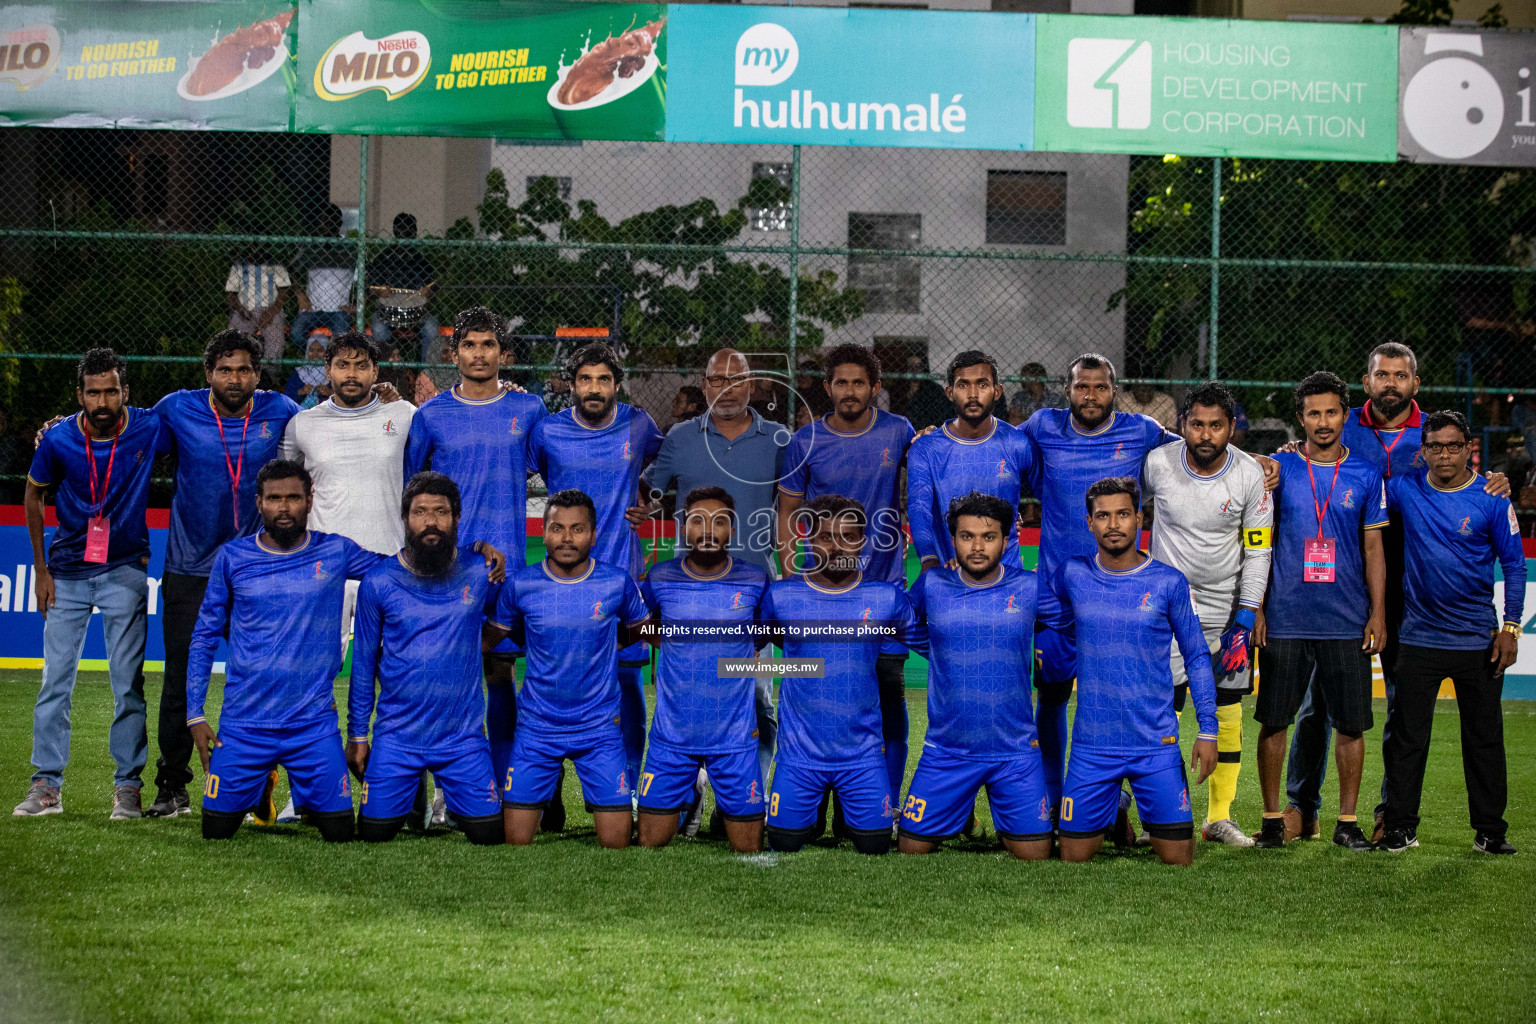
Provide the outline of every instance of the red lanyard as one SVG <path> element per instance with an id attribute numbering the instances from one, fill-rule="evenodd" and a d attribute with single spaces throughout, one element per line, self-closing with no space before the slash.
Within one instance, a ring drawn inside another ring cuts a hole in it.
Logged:
<path id="1" fill-rule="evenodd" d="M 1406 431 L 1406 425 L 1398 429 L 1397 435 L 1389 446 L 1383 441 L 1380 431 L 1374 423 L 1374 413 L 1370 411 L 1371 427 L 1386 456 L 1385 477 L 1390 478 L 1391 474 L 1391 453 Z"/>
<path id="2" fill-rule="evenodd" d="M 98 469 L 93 447 L 93 440 L 87 431 L 86 435 L 86 453 L 90 468 L 90 486 L 92 518 L 99 518 L 107 499 L 117 444 L 122 432 L 123 422 L 120 417 L 118 430 L 113 436 L 104 480 L 100 485 L 100 497 L 98 501 Z"/>
<path id="3" fill-rule="evenodd" d="M 1342 458 L 1334 462 L 1334 471 L 1326 502 L 1319 503 L 1316 496 L 1315 479 L 1313 475 L 1312 463 L 1309 452 L 1309 446 L 1304 446 L 1303 453 L 1307 465 L 1318 525 L 1318 539 L 1323 538 L 1323 525 L 1336 483 Z"/>
<path id="4" fill-rule="evenodd" d="M 254 398 L 248 404 L 247 411 L 245 415 L 240 444 L 240 450 L 237 460 L 231 461 L 227 448 L 221 417 L 216 408 L 212 408 L 221 439 L 221 444 L 232 486 L 234 527 L 237 533 L 239 529 L 239 510 L 240 498 L 239 489 L 245 451 L 245 439 L 254 405 Z"/>

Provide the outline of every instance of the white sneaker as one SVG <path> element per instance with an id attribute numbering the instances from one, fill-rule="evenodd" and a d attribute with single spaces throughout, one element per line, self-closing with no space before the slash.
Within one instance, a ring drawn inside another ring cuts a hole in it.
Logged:
<path id="1" fill-rule="evenodd" d="M 1207 820 L 1202 823 L 1201 830 L 1202 839 L 1211 842 L 1217 842 L 1236 847 L 1253 847 L 1256 841 L 1246 834 L 1233 819 L 1220 819 L 1214 822 Z"/>
<path id="2" fill-rule="evenodd" d="M 291 797 L 284 806 L 278 813 L 276 819 L 277 823 L 282 824 L 291 824 L 300 822 L 300 817 L 296 811 Z"/>

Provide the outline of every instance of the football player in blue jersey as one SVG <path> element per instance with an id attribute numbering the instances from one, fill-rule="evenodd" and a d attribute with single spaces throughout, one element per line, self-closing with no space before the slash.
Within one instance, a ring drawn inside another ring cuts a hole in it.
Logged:
<path id="1" fill-rule="evenodd" d="M 348 764 L 364 785 L 357 832 L 364 841 L 388 841 L 398 832 L 412 809 L 422 771 L 430 771 L 444 791 L 447 808 L 471 843 L 490 846 L 503 842 L 502 814 L 485 726 L 481 640 L 483 621 L 496 604 L 497 588 L 486 565 L 457 546 L 461 496 L 455 482 L 441 473 L 426 471 L 416 475 L 405 485 L 401 506 L 407 545 L 394 559 L 384 561 L 366 575 L 359 591 L 354 623 L 354 651 L 348 702 Z"/>
<path id="2" fill-rule="evenodd" d="M 256 477 L 257 506 L 263 525 L 259 533 L 224 544 L 215 557 L 189 651 L 188 726 L 206 774 L 201 817 L 204 839 L 230 839 L 248 811 L 256 807 L 278 766 L 287 768 L 295 811 L 315 825 L 327 841 L 349 841 L 354 834 L 352 799 L 332 688 L 342 660 L 334 635 L 339 631 L 347 580 L 360 578 L 382 558 L 344 537 L 308 530 L 314 488 L 309 473 L 297 462 L 276 459 L 263 466 Z M 217 735 L 206 718 L 205 705 L 216 649 L 227 630 L 229 640 L 224 691 Z"/>
<path id="3" fill-rule="evenodd" d="M 861 853 L 887 853 L 892 839 L 892 797 L 882 745 L 881 689 L 875 666 L 884 645 L 915 643 L 915 618 L 903 588 L 896 582 L 864 579 L 860 569 L 867 517 L 860 502 L 835 494 L 822 494 L 803 507 L 812 524 L 804 573 L 769 585 L 760 616 L 788 660 L 820 659 L 822 667 L 817 674 L 785 676 L 781 691 L 781 728 L 767 823 L 768 844 L 777 851 L 794 852 L 822 831 L 824 799 L 830 792 L 838 801 L 848 835 Z"/>
<path id="4" fill-rule="evenodd" d="M 941 566 L 954 569 L 959 565 L 945 518 L 954 500 L 973 492 L 995 495 L 1017 509 L 1024 482 L 1032 475 L 1034 449 L 1007 422 L 992 415 L 996 403 L 1004 397 L 994 361 L 983 352 L 972 350 L 958 354 L 949 364 L 947 391 L 957 416 L 912 442 L 907 461 L 907 511 L 913 539 L 924 570 Z M 1022 568 L 1016 535 L 1003 547 L 1002 564 L 1010 568 Z"/>
<path id="5" fill-rule="evenodd" d="M 1061 564 L 1076 556 L 1093 556 L 1098 549 L 1091 531 L 1085 526 L 1080 506 L 1090 485 L 1110 473 L 1139 477 L 1145 457 L 1155 447 L 1181 439 L 1145 415 L 1116 412 L 1117 381 L 1113 362 L 1099 353 L 1084 353 L 1071 362 L 1066 379 L 1067 409 L 1038 409 L 1019 430 L 1032 449 L 1030 487 L 1042 504 L 1038 570 L 1047 580 Z M 1047 776 L 1053 799 L 1059 799 L 1067 745 L 1066 703 L 1071 693 L 1070 665 L 1064 665 L 1068 678 L 1056 680 L 1049 669 L 1038 686 L 1039 702 L 1036 718 Z M 1041 636 L 1042 645 L 1056 644 L 1056 638 Z M 1130 837 L 1117 835 L 1118 842 Z"/>
<path id="6" fill-rule="evenodd" d="M 619 648 L 634 643 L 649 614 L 638 586 L 626 570 L 593 556 L 598 515 L 591 498 L 578 489 L 553 492 L 547 501 L 544 525 L 545 559 L 510 576 L 486 625 L 485 642 L 491 645 L 509 634 L 525 645 L 527 665 L 521 699 L 521 718 L 510 765 L 501 782 L 506 842 L 529 845 L 539 830 L 541 816 L 560 783 L 564 760 L 572 760 L 601 846 L 622 849 L 631 841 L 633 777 L 629 774 L 621 722 Z M 620 529 L 628 531 L 620 513 Z"/>
<path id="7" fill-rule="evenodd" d="M 739 853 L 760 850 L 765 813 L 764 784 L 758 763 L 754 676 L 747 674 L 721 676 L 718 659 L 752 663 L 757 645 L 750 629 L 770 580 L 762 568 L 734 558 L 729 551 L 734 531 L 735 499 L 722 487 L 699 487 L 684 498 L 683 528 L 687 554 L 655 566 L 640 586 L 656 628 L 683 630 L 682 635 L 653 638 L 659 650 L 655 712 L 644 769 L 639 782 L 639 842 L 645 847 L 664 847 L 678 830 L 681 816 L 692 805 L 698 769 L 705 768 L 731 844 Z M 720 639 L 704 639 L 703 631 L 720 629 Z"/>
<path id="8" fill-rule="evenodd" d="M 498 377 L 502 356 L 512 347 L 501 318 L 491 310 L 476 305 L 456 314 L 449 355 L 459 370 L 460 382 L 424 403 L 411 419 L 404 463 L 406 480 L 425 468 L 449 475 L 460 489 L 462 504 L 460 527 L 464 535 L 486 541 L 504 552 L 515 570 L 526 564 L 526 481 L 532 469 L 526 445 L 535 426 L 547 413 L 540 398 L 506 389 Z M 515 679 L 516 646 L 507 641 L 486 654 L 487 729 L 498 778 L 509 762 L 517 718 Z M 563 824 L 563 807 L 557 805 L 548 816 L 552 830 Z"/>
<path id="9" fill-rule="evenodd" d="M 1171 648 L 1176 642 L 1185 664 L 1200 729 L 1189 761 L 1203 783 L 1218 764 L 1215 684 L 1210 655 L 1185 575 L 1136 549 L 1142 522 L 1139 488 L 1134 477 L 1115 477 L 1092 483 L 1084 499 L 1097 553 L 1075 556 L 1054 570 L 1042 596 L 1040 618 L 1048 628 L 1070 633 L 1076 640 L 1077 705 L 1070 760 L 1061 801 L 1059 831 L 1062 861 L 1087 862 L 1101 846 L 1105 835 L 1117 822 L 1123 783 L 1128 780 L 1153 849 L 1166 864 L 1192 864 L 1195 847 L 1188 783 L 1180 748 L 1171 667 Z"/>
<path id="10" fill-rule="evenodd" d="M 633 524 L 646 513 L 640 495 L 640 474 L 659 452 L 664 437 L 647 411 L 617 400 L 624 373 L 618 356 L 609 345 L 597 341 L 578 350 L 568 359 L 566 371 L 576 400 L 571 408 L 541 420 L 529 438 L 529 457 L 550 491 L 577 490 L 588 495 L 596 510 L 591 556 L 638 579 L 644 568 L 642 546 Z M 643 673 L 649 656 L 644 644 L 630 644 L 619 655 L 619 681 L 622 697 L 622 727 L 629 779 L 637 778 L 645 746 L 646 716 Z"/>
<path id="11" fill-rule="evenodd" d="M 1050 853 L 1053 821 L 1033 718 L 1031 692 L 1037 595 L 1036 573 L 1001 564 L 1007 547 L 1014 547 L 1016 504 L 975 491 L 952 500 L 946 523 L 959 566 L 922 573 L 909 594 L 927 642 L 929 664 L 928 731 L 903 810 L 899 840 L 901 853 L 931 853 L 941 841 L 964 832 L 980 787 L 987 787 L 994 828 L 1010 853 L 1023 860 L 1044 860 Z"/>
<path id="12" fill-rule="evenodd" d="M 881 364 L 870 349 L 846 343 L 826 352 L 823 387 L 832 404 L 832 411 L 795 432 L 785 450 L 778 499 L 778 532 L 781 565 L 786 574 L 795 574 L 794 551 L 807 521 L 797 510 L 820 495 L 836 495 L 856 500 L 865 512 L 865 536 L 860 568 L 864 579 L 905 585 L 905 534 L 901 528 L 900 485 L 907 450 L 915 434 L 908 419 L 874 407 L 881 388 Z M 886 644 L 876 665 L 880 683 L 882 726 L 889 787 L 896 795 L 905 777 L 909 735 L 903 664 L 908 654 L 901 644 Z"/>

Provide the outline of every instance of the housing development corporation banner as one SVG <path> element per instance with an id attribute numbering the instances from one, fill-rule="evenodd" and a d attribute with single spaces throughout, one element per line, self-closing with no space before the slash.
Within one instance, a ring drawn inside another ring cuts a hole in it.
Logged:
<path id="1" fill-rule="evenodd" d="M 1035 16 L 1018 14 L 814 8 L 681 5 L 671 10 L 674 52 L 666 136 L 669 141 L 842 145 L 1015 150 L 1033 149 L 1035 62 Z"/>
<path id="2" fill-rule="evenodd" d="M 296 26 L 293 0 L 223 0 L 211 3 L 68 2 L 0 6 L 0 125 L 290 131 L 296 81 L 291 57 Z"/>
<path id="3" fill-rule="evenodd" d="M 299 123 L 308 131 L 508 137 L 538 139 L 662 140 L 666 109 L 668 9 L 664 4 L 573 3 L 554 0 L 508 4 L 475 0 L 306 0 L 301 9 Z"/>
<path id="4" fill-rule="evenodd" d="M 1389 26 L 1321 24 L 1206 19 L 1087 16 L 1042 16 L 1039 20 L 1037 53 L 1036 148 L 1056 151 L 1274 157 L 1380 162 L 1396 159 L 1398 29 Z"/>
<path id="5" fill-rule="evenodd" d="M 1395 161 L 1536 166 L 1536 33 L 1275 21 L 810 7 L 504 0 L 70 0 L 23 4 L 0 1 L 0 126 L 128 127 L 556 139 L 753 143 L 1239 156 L 1377 162 Z"/>

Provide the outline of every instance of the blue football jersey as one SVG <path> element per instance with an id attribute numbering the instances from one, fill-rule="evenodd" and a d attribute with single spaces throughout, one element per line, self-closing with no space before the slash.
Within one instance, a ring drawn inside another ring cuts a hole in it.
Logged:
<path id="1" fill-rule="evenodd" d="M 869 521 L 860 563 L 863 576 L 870 581 L 905 582 L 905 536 L 900 523 L 899 482 L 902 461 L 915 432 L 907 418 L 872 408 L 872 419 L 862 431 L 846 432 L 833 428 L 831 413 L 796 431 L 785 450 L 779 490 L 809 502 L 824 494 L 838 494 L 861 502 Z"/>
<path id="2" fill-rule="evenodd" d="M 1011 425 L 994 417 L 991 430 L 983 439 L 963 439 L 950 431 L 951 422 L 912 443 L 907 460 L 907 510 L 913 541 L 921 558 L 936 557 L 943 566 L 956 556 L 947 520 L 951 500 L 974 491 L 996 496 L 1018 509 L 1022 485 L 1033 473 L 1033 448 Z M 1010 568 L 1022 568 L 1016 532 L 1004 548 L 1002 564 Z"/>
<path id="3" fill-rule="evenodd" d="M 958 569 L 932 569 L 921 574 L 910 590 L 910 599 L 928 645 L 928 726 L 924 744 L 960 758 L 987 760 L 1017 758 L 1039 744 L 1032 709 L 1032 677 L 1037 599 L 1037 578 L 1035 572 L 1003 566 L 992 583 L 974 583 Z"/>
<path id="4" fill-rule="evenodd" d="M 216 413 L 209 389 L 173 391 L 154 406 L 161 425 L 158 450 L 175 454 L 176 466 L 165 567 L 167 572 L 193 576 L 207 576 L 220 546 L 237 537 L 254 535 L 262 524 L 255 497 L 257 473 L 270 460 L 277 458 L 288 421 L 299 411 L 299 406 L 282 393 L 260 390 L 254 392 L 248 416 L 229 418 Z"/>
<path id="5" fill-rule="evenodd" d="M 441 750 L 476 741 L 484 735 L 485 704 L 480 643 L 482 623 L 495 604 L 498 587 L 490 582 L 483 558 L 468 547 L 460 549 L 454 566 L 442 577 L 422 577 L 407 566 L 400 555 L 384 560 L 364 577 L 357 596 L 349 696 L 348 737 L 366 741 L 371 718 L 375 743 L 385 735 L 402 748 L 424 751 Z"/>
<path id="6" fill-rule="evenodd" d="M 93 439 L 86 431 L 83 412 L 57 424 L 45 433 L 29 467 L 28 480 L 42 488 L 54 488 L 54 503 L 58 524 L 47 546 L 48 572 L 61 579 L 88 578 L 130 563 L 142 568 L 148 563 L 150 548 L 145 516 L 153 464 L 161 426 L 158 415 L 151 410 L 128 407 L 116 433 L 111 439 Z M 105 563 L 84 562 L 88 521 L 98 514 L 109 522 L 108 544 Z M 95 505 L 92 501 L 92 461 L 95 465 Z"/>
<path id="7" fill-rule="evenodd" d="M 1134 569 L 1122 572 L 1104 569 L 1096 555 L 1075 557 L 1057 569 L 1041 592 L 1040 619 L 1046 625 L 1076 639 L 1077 705 L 1071 745 L 1122 754 L 1146 753 L 1178 745 L 1178 717 L 1173 708 L 1172 644 L 1176 642 L 1186 664 L 1201 739 L 1216 739 L 1215 683 L 1208 649 L 1186 577 L 1180 571 L 1149 557 Z"/>
<path id="8" fill-rule="evenodd" d="M 1275 454 L 1281 472 L 1276 497 L 1273 555 L 1265 607 L 1267 635 L 1279 638 L 1306 639 L 1360 639 L 1370 612 L 1363 557 L 1364 532 L 1388 525 L 1387 501 L 1381 473 L 1372 463 L 1346 450 L 1336 468 L 1334 463 L 1312 463 L 1299 452 Z M 1332 582 L 1305 582 L 1306 543 L 1320 535 L 1334 541 L 1334 578 Z M 1318 521 L 1317 506 L 1326 506 L 1321 526 Z"/>
<path id="9" fill-rule="evenodd" d="M 1068 409 L 1040 409 L 1020 429 L 1034 449 L 1030 487 L 1041 501 L 1041 521 L 1038 569 L 1046 578 L 1071 557 L 1096 555 L 1097 547 L 1086 521 L 1085 496 L 1090 485 L 1106 477 L 1128 476 L 1140 480 L 1143 461 L 1151 449 L 1181 439 L 1145 415 L 1114 412 L 1096 432 L 1086 434 L 1077 427 Z"/>
<path id="10" fill-rule="evenodd" d="M 335 725 L 334 681 L 342 666 L 341 635 L 346 580 L 361 578 L 384 558 L 339 535 L 313 531 L 294 549 L 282 550 L 269 545 L 262 534 L 225 543 L 215 557 L 189 648 L 187 678 L 187 715 L 189 723 L 202 720 L 215 654 L 222 637 L 228 632 L 224 694 L 219 717 L 220 724 L 260 728 L 285 728 L 327 718 Z"/>
<path id="11" fill-rule="evenodd" d="M 1429 479 L 1427 469 L 1418 469 L 1394 476 L 1386 482 L 1390 510 L 1403 527 L 1405 547 L 1403 578 L 1404 610 L 1399 639 L 1409 645 L 1452 650 L 1480 650 L 1488 646 L 1500 620 L 1494 609 L 1494 561 L 1500 562 L 1504 581 L 1503 622 L 1522 623 L 1527 573 L 1518 521 L 1508 497 L 1492 497 L 1483 490 L 1484 478 L 1476 473 L 1463 485 L 1453 490 L 1442 490 Z"/>
<path id="12" fill-rule="evenodd" d="M 643 572 L 644 562 L 639 536 L 624 517 L 626 509 L 639 503 L 639 481 L 643 469 L 658 454 L 664 436 L 646 411 L 619 401 L 604 426 L 590 427 L 574 407 L 543 419 L 530 438 L 530 459 L 547 484 L 550 493 L 572 488 L 584 491 L 593 501 L 598 515 L 591 557 L 616 567 L 636 578 Z"/>
<path id="13" fill-rule="evenodd" d="M 1412 402 L 1410 415 L 1400 427 L 1392 431 L 1375 427 L 1370 402 L 1349 411 L 1341 435 L 1341 443 L 1352 453 L 1375 465 L 1386 479 L 1423 468 L 1425 464 L 1421 454 L 1422 438 L 1422 414 L 1416 402 Z"/>
<path id="14" fill-rule="evenodd" d="M 527 474 L 532 470 L 527 450 L 529 435 L 547 412 L 541 400 L 533 395 L 505 391 L 488 400 L 463 399 L 456 386 L 426 401 L 412 417 L 404 463 L 405 479 L 426 468 L 453 478 L 460 491 L 462 508 L 457 536 L 489 543 L 507 556 L 509 569 L 526 564 L 527 535 L 526 514 Z"/>
<path id="15" fill-rule="evenodd" d="M 648 619 L 648 611 L 637 584 L 624 570 L 592 558 L 584 576 L 569 580 L 550 574 L 545 560 L 509 575 L 490 618 L 493 624 L 510 631 L 514 639 L 526 645 L 525 679 L 519 698 L 519 729 L 573 735 L 614 727 L 619 722 L 618 627 L 633 626 Z"/>
<path id="16" fill-rule="evenodd" d="M 848 584 L 835 590 L 824 588 L 801 576 L 771 583 L 763 600 L 761 618 L 767 626 L 788 630 L 781 645 L 785 659 L 824 659 L 824 678 L 785 678 L 781 684 L 778 761 L 810 768 L 838 767 L 867 761 L 884 764 L 876 664 L 883 642 L 892 641 L 907 645 L 917 642 L 913 610 L 900 584 L 862 579 L 856 575 Z M 859 628 L 894 630 L 894 637 L 876 632 L 866 639 L 859 636 Z"/>
<path id="17" fill-rule="evenodd" d="M 749 629 L 757 618 L 759 604 L 770 582 L 766 573 L 755 565 L 730 557 L 719 572 L 706 576 L 695 572 L 681 556 L 655 566 L 640 586 L 651 616 L 659 627 L 673 627 L 688 631 L 675 639 L 660 637 L 652 737 L 689 754 L 709 755 L 756 749 L 755 679 L 751 676 L 719 677 L 717 658 L 754 659 L 757 643 Z M 717 641 L 701 639 L 702 629 L 737 630 Z"/>

